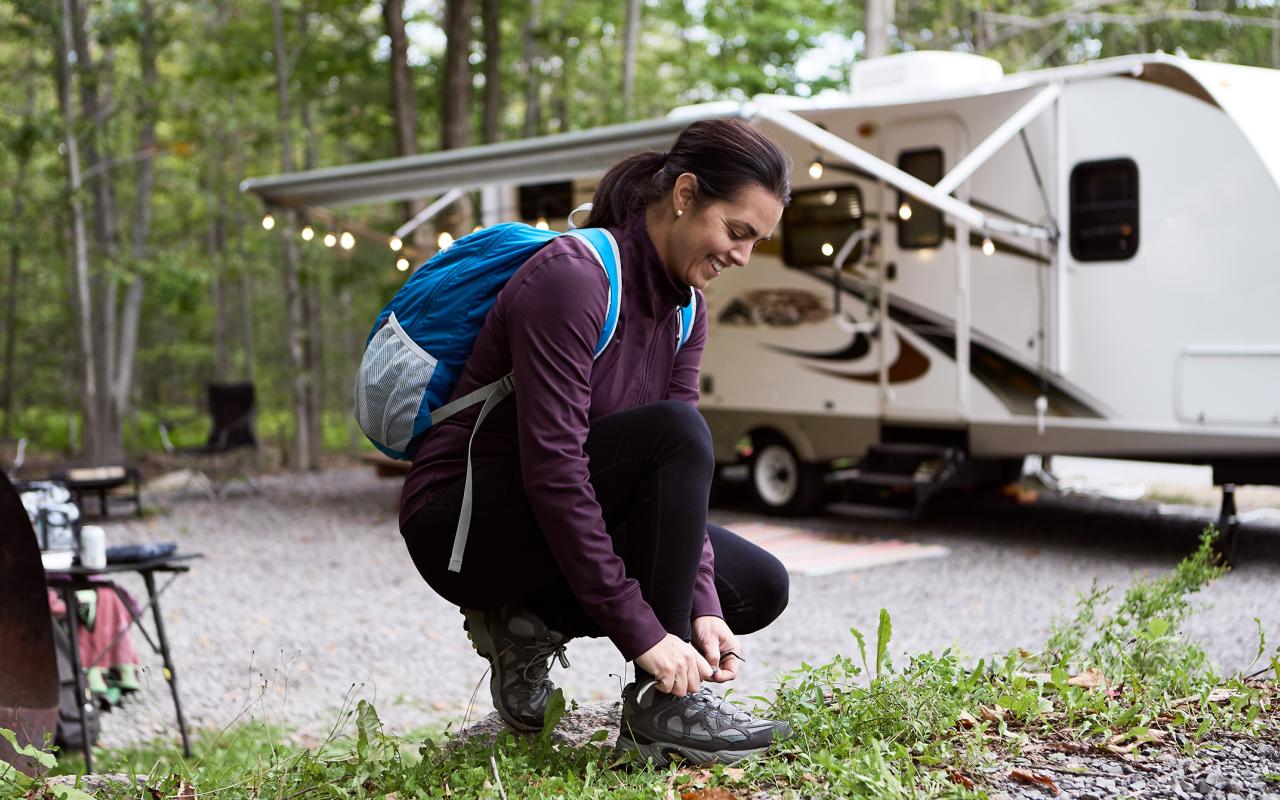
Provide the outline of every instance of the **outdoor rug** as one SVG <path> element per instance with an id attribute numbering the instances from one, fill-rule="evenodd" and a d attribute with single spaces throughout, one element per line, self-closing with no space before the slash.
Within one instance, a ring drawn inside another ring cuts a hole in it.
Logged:
<path id="1" fill-rule="evenodd" d="M 894 539 L 877 539 L 856 537 L 821 531 L 789 527 L 763 522 L 742 522 L 724 525 L 727 529 L 760 546 L 778 558 L 790 573 L 808 576 L 822 576 L 913 560 L 944 556 L 949 551 L 943 546 L 917 544 Z"/>

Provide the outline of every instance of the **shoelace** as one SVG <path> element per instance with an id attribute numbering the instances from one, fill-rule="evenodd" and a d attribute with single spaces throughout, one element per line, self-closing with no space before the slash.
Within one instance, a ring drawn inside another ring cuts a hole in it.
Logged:
<path id="1" fill-rule="evenodd" d="M 522 671 L 523 678 L 529 682 L 540 681 L 546 679 L 551 668 L 552 659 L 557 660 L 563 668 L 569 668 L 570 664 L 566 652 L 566 643 L 554 644 L 550 642 L 541 642 L 530 646 L 531 658 L 526 663 Z M 537 666 L 536 678 L 530 676 L 530 669 Z"/>

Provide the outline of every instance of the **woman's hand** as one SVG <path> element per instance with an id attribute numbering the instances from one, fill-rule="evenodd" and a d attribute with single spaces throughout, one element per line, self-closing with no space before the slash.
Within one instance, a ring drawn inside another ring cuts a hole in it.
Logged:
<path id="1" fill-rule="evenodd" d="M 672 634 L 668 634 L 659 643 L 635 659 L 635 664 L 656 678 L 657 690 L 679 697 L 699 690 L 702 680 L 712 677 L 713 669 L 694 647 Z"/>
<path id="2" fill-rule="evenodd" d="M 719 683 L 728 682 L 737 677 L 740 658 L 735 656 L 741 653 L 740 643 L 722 618 L 714 616 L 701 616 L 692 620 L 692 638 L 694 644 L 714 671 L 709 680 Z"/>

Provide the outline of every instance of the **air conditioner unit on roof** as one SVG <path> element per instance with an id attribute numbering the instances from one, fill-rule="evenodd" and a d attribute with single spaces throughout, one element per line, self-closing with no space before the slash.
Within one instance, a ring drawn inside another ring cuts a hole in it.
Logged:
<path id="1" fill-rule="evenodd" d="M 856 98 L 870 94 L 892 93 L 906 96 L 939 92 L 1001 81 L 1004 72 L 999 62 L 986 57 L 965 53 L 946 51 L 918 51 L 881 57 L 858 62 L 853 67 L 851 77 L 851 91 Z"/>

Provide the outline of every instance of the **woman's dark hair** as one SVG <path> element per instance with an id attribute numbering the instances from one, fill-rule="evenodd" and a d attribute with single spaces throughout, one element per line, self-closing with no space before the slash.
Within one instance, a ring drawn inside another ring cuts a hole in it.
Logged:
<path id="1" fill-rule="evenodd" d="M 586 224 L 590 227 L 619 227 L 631 215 L 646 208 L 670 192 L 680 174 L 691 173 L 698 178 L 696 201 L 728 200 L 755 183 L 770 192 L 785 205 L 789 203 L 790 160 L 782 149 L 753 126 L 735 119 L 713 119 L 695 122 L 684 129 L 668 153 L 647 152 L 628 157 L 611 168 L 603 177 L 593 197 L 593 206 Z"/>

